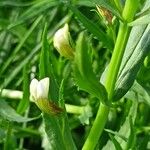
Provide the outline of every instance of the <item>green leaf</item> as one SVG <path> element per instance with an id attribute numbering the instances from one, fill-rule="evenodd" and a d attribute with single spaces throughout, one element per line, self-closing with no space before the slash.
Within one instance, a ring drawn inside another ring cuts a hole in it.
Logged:
<path id="1" fill-rule="evenodd" d="M 129 23 L 129 26 L 135 26 L 140 25 L 149 24 L 150 22 L 150 14 L 149 14 L 142 16 L 133 21 Z"/>
<path id="2" fill-rule="evenodd" d="M 104 129 L 104 130 L 112 135 L 112 134 L 116 136 L 121 138 L 122 139 L 127 142 L 128 139 L 126 138 L 122 135 L 117 132 L 113 131 L 109 129 Z"/>
<path id="3" fill-rule="evenodd" d="M 42 37 L 42 49 L 40 55 L 40 60 L 39 67 L 40 73 L 39 78 L 41 79 L 46 77 L 50 77 L 50 72 L 49 68 L 50 64 L 49 59 L 49 50 L 50 52 L 49 45 L 47 39 L 47 25 L 45 25 Z"/>
<path id="4" fill-rule="evenodd" d="M 29 37 L 40 22 L 42 18 L 42 16 L 39 16 L 34 22 L 28 31 L 23 37 L 16 47 L 13 51 L 13 52 L 10 57 L 9 57 L 5 63 L 1 68 L 0 71 L 0 76 L 3 72 L 4 74 L 4 72 L 8 67 L 15 57 L 16 55 L 21 49 L 26 41 Z"/>
<path id="5" fill-rule="evenodd" d="M 133 100 L 138 100 L 139 102 L 143 102 L 149 105 L 150 107 L 150 96 L 146 90 L 136 81 L 135 81 L 133 85 L 130 90 L 129 90 L 125 96 L 125 98 L 127 98 Z"/>
<path id="6" fill-rule="evenodd" d="M 23 60 L 22 61 L 12 72 L 7 78 L 3 84 L 0 86 L 5 87 L 14 79 L 14 78 L 21 70 L 24 66 L 26 64 L 30 61 L 28 60 L 32 60 L 31 59 L 36 52 L 38 51 L 41 46 L 42 45 L 37 45 L 39 46 L 35 47 L 35 49 L 33 49 L 29 55 Z"/>
<path id="7" fill-rule="evenodd" d="M 63 139 L 66 147 L 67 147 L 66 149 L 72 150 L 76 150 L 76 147 L 74 142 L 72 138 L 71 132 L 69 124 L 68 116 L 67 115 L 66 110 L 65 110 L 64 110 L 63 114 L 60 116 L 59 121 L 60 126 L 62 133 Z M 59 92 L 59 101 L 60 107 L 63 107 L 65 109 L 64 92 L 64 89 L 65 83 L 67 80 L 66 79 L 62 80 L 62 81 L 60 85 Z"/>
<path id="8" fill-rule="evenodd" d="M 5 1 L 1 1 L 0 3 L 0 7 L 9 6 L 20 7 L 24 7 L 29 6 L 35 3 L 33 2 L 22 2 L 16 1 L 18 2 L 14 1 L 6 0 Z"/>
<path id="9" fill-rule="evenodd" d="M 99 81 L 96 77 L 95 72 L 94 74 L 93 69 L 92 67 L 90 54 L 89 52 L 90 48 L 88 44 L 89 43 L 86 39 L 85 36 L 86 35 L 82 32 L 79 36 L 77 41 L 76 48 L 74 64 L 74 76 L 76 84 L 78 85 L 80 89 L 85 91 L 96 97 L 101 101 L 104 103 L 107 103 L 107 93 L 105 88 Z"/>
<path id="10" fill-rule="evenodd" d="M 131 131 L 129 132 L 131 132 L 129 137 L 128 140 L 126 147 L 126 150 L 133 149 L 135 148 L 135 143 L 136 137 L 134 125 L 132 120 L 132 116 L 129 116 L 130 129 Z"/>
<path id="11" fill-rule="evenodd" d="M 145 0 L 144 5 L 142 9 L 138 14 L 138 15 L 142 15 L 144 12 L 144 14 L 148 12 L 149 12 L 150 8 L 150 1 L 149 0 Z"/>
<path id="12" fill-rule="evenodd" d="M 59 125 L 57 120 L 57 116 L 51 116 L 47 114 L 43 114 L 44 123 L 45 127 L 45 131 L 47 135 L 50 145 L 50 148 L 54 150 L 66 150 L 62 135 L 60 126 Z"/>
<path id="13" fill-rule="evenodd" d="M 29 90 L 29 78 L 27 69 L 27 65 L 26 65 L 23 70 L 23 97 L 20 102 L 17 108 L 17 112 L 20 114 L 24 113 L 29 105 L 29 99 L 30 95 Z"/>
<path id="14" fill-rule="evenodd" d="M 88 0 L 78 0 L 80 1 L 76 1 L 75 4 L 76 5 L 90 7 L 95 7 L 95 5 L 94 1 Z"/>
<path id="15" fill-rule="evenodd" d="M 126 148 L 128 145 L 130 141 L 127 141 L 127 142 L 123 139 L 117 136 L 120 135 L 121 135 L 125 137 L 125 138 L 129 140 L 129 138 L 132 138 L 133 141 L 133 136 L 130 134 L 133 134 L 133 129 L 132 127 L 134 126 L 131 126 L 131 115 L 132 117 L 132 121 L 133 125 L 135 121 L 137 115 L 138 103 L 137 101 L 132 101 L 132 103 L 130 107 L 131 108 L 126 108 L 129 109 L 129 113 L 128 113 L 124 122 L 121 126 L 118 132 L 118 135 L 115 135 L 115 137 L 114 137 L 118 142 L 122 148 L 123 150 L 126 149 Z M 113 142 L 109 140 L 105 146 L 104 145 L 103 150 L 108 150 L 111 146 L 111 150 L 116 150 L 116 148 L 115 148 L 113 143 L 111 143 Z"/>
<path id="16" fill-rule="evenodd" d="M 117 150 L 123 150 L 120 145 L 119 142 L 114 138 L 116 137 L 113 137 L 110 133 L 109 135 L 116 149 Z"/>
<path id="17" fill-rule="evenodd" d="M 142 3 L 144 4 L 141 6 L 143 6 L 141 10 L 141 11 L 136 14 L 136 21 L 135 19 L 132 23 L 131 21 L 131 24 L 128 25 L 134 26 L 132 25 L 136 25 L 136 22 L 138 24 L 142 24 L 142 19 L 144 24 L 149 21 L 145 19 L 148 19 L 148 17 L 150 13 L 150 1 L 148 0 L 144 0 L 146 1 Z"/>
<path id="18" fill-rule="evenodd" d="M 36 16 L 37 16 L 51 7 L 55 6 L 59 3 L 58 2 L 57 0 L 41 0 L 43 1 L 39 1 L 30 7 L 22 14 L 21 15 L 18 19 L 7 27 L 9 29 L 26 21 Z"/>
<path id="19" fill-rule="evenodd" d="M 85 16 L 76 8 L 72 6 L 69 6 L 72 11 L 78 18 L 89 31 L 95 36 L 103 43 L 106 48 L 107 46 L 107 48 L 112 50 L 113 46 L 113 43 L 111 39 L 106 35 L 104 31 L 99 28 L 98 26 Z"/>
<path id="20" fill-rule="evenodd" d="M 138 72 L 140 68 L 143 63 L 144 59 L 148 54 L 150 45 L 150 35 L 149 37 L 150 31 L 150 25 L 146 25 L 148 26 L 134 26 L 130 34 L 127 45 L 125 51 L 122 61 L 115 89 L 114 100 L 118 100 L 119 99 L 130 89 L 133 84 Z"/>
<path id="21" fill-rule="evenodd" d="M 33 118 L 29 118 L 23 117 L 16 112 L 12 107 L 7 104 L 7 102 L 5 102 L 5 101 L 1 99 L 0 102 L 0 115 L 1 117 L 10 121 L 20 122 L 18 123 L 22 122 L 26 122 L 34 120 L 38 118 L 39 117 Z"/>

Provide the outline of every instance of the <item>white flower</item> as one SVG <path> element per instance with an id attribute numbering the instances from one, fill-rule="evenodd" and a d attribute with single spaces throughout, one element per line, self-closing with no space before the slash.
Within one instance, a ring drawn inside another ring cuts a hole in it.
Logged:
<path id="1" fill-rule="evenodd" d="M 71 45 L 71 41 L 70 43 L 71 39 L 70 39 L 71 37 L 70 36 L 68 24 L 65 24 L 65 26 L 57 31 L 56 32 L 53 39 L 54 46 L 60 54 L 61 55 L 70 59 L 73 59 L 74 57 L 74 51 Z"/>
<path id="2" fill-rule="evenodd" d="M 35 101 L 36 103 L 37 100 L 44 99 L 48 99 L 49 85 L 49 78 L 47 77 L 39 81 L 36 79 L 35 78 L 31 81 L 30 86 L 30 93 L 33 98 Z"/>
<path id="3" fill-rule="evenodd" d="M 63 109 L 59 107 L 54 103 L 48 99 L 49 87 L 49 82 L 50 82 L 48 77 L 45 78 L 39 81 L 36 79 L 35 78 L 31 81 L 30 86 L 30 92 L 31 96 L 38 107 L 41 111 L 46 113 L 49 114 L 53 114 L 55 115 L 60 113 L 63 112 Z"/>

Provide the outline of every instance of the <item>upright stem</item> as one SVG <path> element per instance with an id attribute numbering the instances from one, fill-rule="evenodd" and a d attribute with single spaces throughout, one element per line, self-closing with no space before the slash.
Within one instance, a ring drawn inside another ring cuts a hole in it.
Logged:
<path id="1" fill-rule="evenodd" d="M 83 146 L 82 150 L 94 150 L 95 147 L 104 128 L 105 124 L 106 123 L 109 112 L 109 107 L 105 106 L 107 105 L 100 104 L 100 106 L 97 113 L 96 118 L 91 129 L 90 133 Z"/>
<path id="2" fill-rule="evenodd" d="M 131 27 L 127 26 L 127 21 L 132 21 L 138 5 L 138 1 L 126 0 L 125 6 L 123 12 L 123 17 L 125 21 L 124 23 L 120 22 L 120 25 L 118 34 L 116 42 L 112 56 L 109 67 L 108 73 L 106 79 L 105 86 L 108 93 L 108 98 L 111 102 L 113 96 L 115 84 L 117 79 L 118 74 L 122 59 L 127 41 L 130 32 L 130 28 Z M 95 121 L 94 122 L 88 137 L 84 145 L 83 146 L 82 150 L 94 150 L 95 147 L 101 135 L 107 120 L 109 112 L 109 107 L 105 105 L 101 104 L 100 104 Z"/>
<path id="3" fill-rule="evenodd" d="M 120 0 L 114 0 L 114 1 L 116 5 L 116 6 L 121 13 L 122 7 Z"/>
<path id="4" fill-rule="evenodd" d="M 117 77 L 121 62 L 124 52 L 125 47 L 128 37 L 130 30 L 126 23 L 120 23 L 119 31 L 118 34 L 116 42 L 113 53 L 109 66 L 109 68 L 106 81 L 105 84 L 106 90 L 107 88 L 108 95 L 108 99 L 111 101 L 113 94 L 116 81 Z"/>

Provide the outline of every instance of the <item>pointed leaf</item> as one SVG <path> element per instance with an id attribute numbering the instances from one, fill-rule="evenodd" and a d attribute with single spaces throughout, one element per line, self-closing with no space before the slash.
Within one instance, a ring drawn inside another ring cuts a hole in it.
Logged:
<path id="1" fill-rule="evenodd" d="M 101 30 L 98 26 L 85 16 L 76 8 L 72 6 L 70 6 L 70 8 L 72 11 L 78 18 L 89 31 L 101 41 L 104 45 L 106 47 L 109 49 L 112 49 L 113 45 L 113 43 L 111 39 L 106 35 L 104 31 Z"/>
<path id="2" fill-rule="evenodd" d="M 49 45 L 47 39 L 47 26 L 45 23 L 45 26 L 42 37 L 42 48 L 40 56 L 39 71 L 40 69 L 40 79 L 47 77 L 50 77 L 50 73 L 49 69 L 48 69 L 50 65 L 49 58 L 49 50 L 50 52 Z"/>
<path id="3" fill-rule="evenodd" d="M 20 115 L 10 106 L 5 101 L 1 99 L 0 102 L 0 113 L 1 117 L 10 121 L 21 122 L 26 122 L 34 120 L 38 118 L 39 117 L 33 118 L 27 118 Z"/>
<path id="4" fill-rule="evenodd" d="M 133 84 L 137 74 L 143 62 L 149 51 L 150 43 L 150 35 L 149 37 L 150 31 L 150 25 L 146 26 L 134 26 L 130 34 L 123 58 L 119 73 L 118 78 L 116 84 L 115 91 L 114 100 L 118 100 L 119 99 L 130 89 Z"/>
<path id="5" fill-rule="evenodd" d="M 116 149 L 117 150 L 123 150 L 120 145 L 119 142 L 114 138 L 116 137 L 113 137 L 110 133 L 109 135 Z"/>
<path id="6" fill-rule="evenodd" d="M 138 18 L 130 23 L 128 24 L 131 26 L 135 26 L 140 25 L 149 24 L 150 22 L 150 14 L 148 14 L 143 16 L 142 16 Z"/>
<path id="7" fill-rule="evenodd" d="M 150 96 L 148 92 L 147 93 L 146 89 L 143 88 L 145 87 L 143 87 L 136 81 L 135 81 L 132 87 L 127 93 L 125 96 L 127 98 L 133 100 L 138 100 L 139 102 L 143 102 L 149 105 L 150 107 Z"/>
<path id="8" fill-rule="evenodd" d="M 80 89 L 85 91 L 96 97 L 104 103 L 106 103 L 107 97 L 107 93 L 105 88 L 99 81 L 96 77 L 95 73 L 94 73 L 92 68 L 91 59 L 89 51 L 90 50 L 89 47 L 88 43 L 89 43 L 86 39 L 84 33 L 82 32 L 79 36 L 78 41 L 77 39 L 76 51 L 75 56 L 74 69 L 75 80 Z"/>

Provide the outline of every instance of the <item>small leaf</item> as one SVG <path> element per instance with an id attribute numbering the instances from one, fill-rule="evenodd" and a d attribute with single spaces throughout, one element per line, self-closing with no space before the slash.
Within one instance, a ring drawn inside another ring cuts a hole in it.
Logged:
<path id="1" fill-rule="evenodd" d="M 21 122 L 26 122 L 34 120 L 38 118 L 39 117 L 33 118 L 29 118 L 23 117 L 16 112 L 12 107 L 7 104 L 4 100 L 0 100 L 0 113 L 1 117 L 10 121 Z"/>

